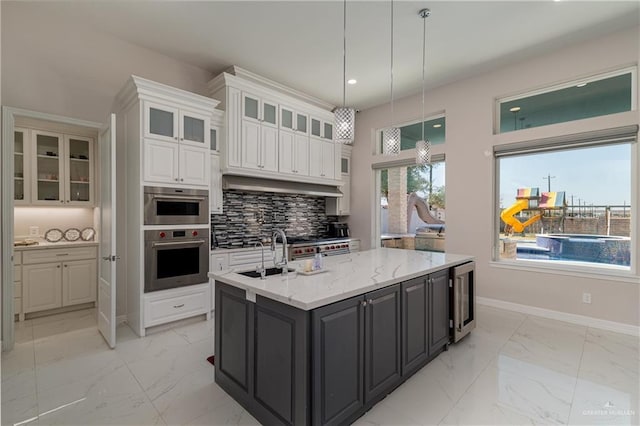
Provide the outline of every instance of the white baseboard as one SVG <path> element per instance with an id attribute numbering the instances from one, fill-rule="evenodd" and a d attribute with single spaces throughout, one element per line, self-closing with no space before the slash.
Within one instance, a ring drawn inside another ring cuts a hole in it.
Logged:
<path id="1" fill-rule="evenodd" d="M 116 317 L 116 325 L 122 324 L 122 323 L 126 322 L 127 318 L 127 316 L 125 315 L 121 315 Z"/>
<path id="2" fill-rule="evenodd" d="M 526 305 L 489 298 L 481 297 L 476 297 L 476 303 L 484 305 L 499 308 L 542 317 L 571 323 L 625 334 L 637 337 L 640 336 L 640 327 L 628 324 L 605 320 L 574 314 Z"/>

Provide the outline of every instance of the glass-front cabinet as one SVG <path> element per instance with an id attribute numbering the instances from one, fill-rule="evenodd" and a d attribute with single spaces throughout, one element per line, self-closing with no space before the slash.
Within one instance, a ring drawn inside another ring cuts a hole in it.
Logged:
<path id="1" fill-rule="evenodd" d="M 30 192 L 30 180 L 28 162 L 29 131 L 27 129 L 15 128 L 14 131 L 14 198 L 15 204 L 21 205 L 28 203 Z"/>
<path id="2" fill-rule="evenodd" d="M 278 107 L 277 103 L 268 101 L 257 96 L 244 92 L 242 93 L 242 119 L 261 123 L 266 126 L 277 127 L 278 123 Z"/>
<path id="3" fill-rule="evenodd" d="M 62 181 L 64 169 L 64 163 L 61 161 L 64 142 L 62 134 L 39 131 L 34 130 L 32 134 L 34 150 L 34 154 L 32 164 L 33 165 L 32 200 L 32 204 L 57 204 L 64 203 L 63 186 Z"/>
<path id="4" fill-rule="evenodd" d="M 210 121 L 209 117 L 189 111 L 182 110 L 178 108 L 150 102 L 145 102 L 145 137 L 168 142 L 178 142 L 185 143 L 206 148 L 209 144 L 209 131 Z"/>
<path id="5" fill-rule="evenodd" d="M 93 151 L 94 147 L 92 138 L 64 135 L 55 133 L 33 130 L 32 135 L 33 154 L 32 159 L 32 173 L 31 204 L 38 205 L 92 205 L 94 201 L 93 192 Z"/>
<path id="6" fill-rule="evenodd" d="M 65 181 L 65 191 L 67 196 L 64 202 L 74 204 L 81 204 L 90 203 L 93 198 L 92 190 L 94 186 L 92 181 L 93 175 L 93 140 L 89 138 L 70 136 L 65 136 L 65 141 L 66 153 L 65 157 L 67 173 L 64 173 L 69 181 Z"/>

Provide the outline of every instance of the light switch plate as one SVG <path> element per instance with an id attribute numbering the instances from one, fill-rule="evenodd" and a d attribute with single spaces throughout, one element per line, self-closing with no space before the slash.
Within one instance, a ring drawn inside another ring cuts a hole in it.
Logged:
<path id="1" fill-rule="evenodd" d="M 39 226 L 30 226 L 29 229 L 29 235 L 31 236 L 35 236 L 35 237 L 39 236 Z"/>

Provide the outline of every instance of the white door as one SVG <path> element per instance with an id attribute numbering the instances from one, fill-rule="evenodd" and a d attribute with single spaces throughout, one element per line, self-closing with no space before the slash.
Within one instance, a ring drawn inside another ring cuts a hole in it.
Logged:
<path id="1" fill-rule="evenodd" d="M 179 182 L 178 166 L 179 145 L 175 143 L 170 143 L 151 140 L 144 140 L 144 178 L 145 182 L 175 183 Z"/>
<path id="2" fill-rule="evenodd" d="M 101 193 L 100 224 L 100 250 L 98 296 L 98 327 L 109 346 L 114 349 L 116 342 L 116 262 L 116 213 L 116 143 L 115 139 L 116 129 L 116 115 L 111 113 L 109 123 L 101 132 L 99 137 L 101 169 L 100 189 Z"/>
<path id="3" fill-rule="evenodd" d="M 291 174 L 296 173 L 296 169 L 294 161 L 294 145 L 295 137 L 294 133 L 280 130 L 279 135 L 279 171 L 282 173 L 286 173 Z"/>
<path id="4" fill-rule="evenodd" d="M 261 127 L 260 125 L 248 120 L 242 120 L 241 150 L 242 160 L 242 167 L 246 168 L 257 169 L 262 168 L 262 162 L 260 148 L 260 135 Z"/>
<path id="5" fill-rule="evenodd" d="M 264 170 L 276 172 L 278 171 L 278 129 L 266 126 L 261 126 L 261 141 L 262 169 Z"/>
<path id="6" fill-rule="evenodd" d="M 179 151 L 179 172 L 180 178 L 179 180 L 181 184 L 200 185 L 208 187 L 209 185 L 210 163 L 210 150 L 206 149 L 198 148 L 186 145 L 181 145 Z"/>

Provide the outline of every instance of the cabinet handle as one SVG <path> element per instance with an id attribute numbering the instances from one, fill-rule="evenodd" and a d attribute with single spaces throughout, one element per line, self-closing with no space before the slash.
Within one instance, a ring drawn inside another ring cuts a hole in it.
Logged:
<path id="1" fill-rule="evenodd" d="M 179 305 L 175 305 L 172 307 L 176 308 L 180 308 L 184 307 L 184 303 Z"/>
<path id="2" fill-rule="evenodd" d="M 60 254 L 56 254 L 56 256 L 67 256 L 70 254 L 68 253 L 58 253 Z"/>

